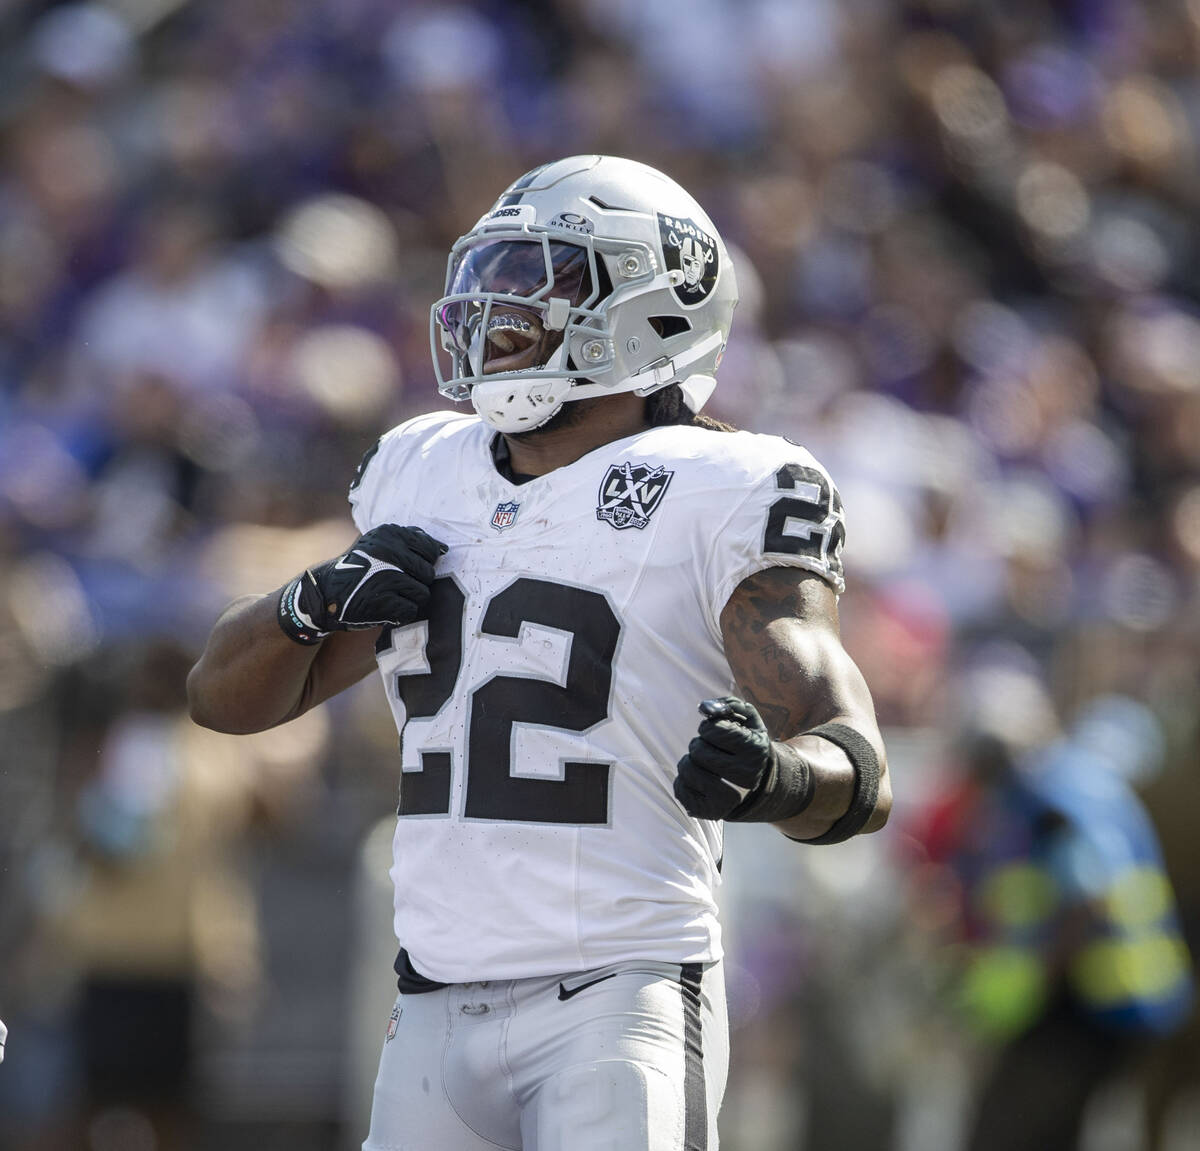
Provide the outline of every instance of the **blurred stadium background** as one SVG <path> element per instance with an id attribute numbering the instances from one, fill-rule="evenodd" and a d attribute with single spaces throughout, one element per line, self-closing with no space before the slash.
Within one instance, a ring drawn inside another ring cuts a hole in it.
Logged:
<path id="1" fill-rule="evenodd" d="M 985 730 L 1032 748 L 1102 700 L 1110 757 L 1154 818 L 1193 953 L 1200 924 L 1200 609 L 1200 2 L 1190 0 L 110 0 L 59 5 L 0 0 L 0 1012 L 12 1032 L 0 1077 L 0 1149 L 146 1151 L 175 1148 L 339 1151 L 359 1146 L 391 994 L 387 826 L 396 788 L 394 729 L 373 681 L 277 733 L 236 740 L 193 729 L 182 708 L 182 679 L 216 613 L 234 593 L 268 589 L 352 536 L 342 494 L 360 454 L 387 425 L 440 404 L 429 363 L 426 309 L 441 291 L 446 249 L 515 175 L 551 157 L 591 150 L 629 155 L 665 169 L 696 194 L 735 248 L 742 300 L 711 412 L 749 429 L 783 432 L 808 445 L 839 481 L 849 516 L 845 641 L 869 678 L 890 741 L 897 807 L 886 833 L 831 850 L 799 851 L 760 830 L 730 835 L 727 890 L 734 1067 L 723 1123 L 729 1151 L 959 1148 L 998 1039 L 962 1006 L 963 884 L 930 854 L 926 813 L 960 786 L 970 763 L 963 734 Z M 1200 1147 L 1199 1043 L 1193 1022 L 1148 1050 L 1087 1104 L 1087 1151 L 1183 1151 Z"/>

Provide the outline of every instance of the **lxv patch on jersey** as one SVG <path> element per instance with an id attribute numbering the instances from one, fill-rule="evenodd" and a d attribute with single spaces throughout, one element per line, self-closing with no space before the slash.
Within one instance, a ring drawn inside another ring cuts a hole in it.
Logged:
<path id="1" fill-rule="evenodd" d="M 645 528 L 662 499 L 674 473 L 661 466 L 654 466 L 644 463 L 623 462 L 609 467 L 601 484 L 596 519 L 609 522 L 614 529 Z"/>

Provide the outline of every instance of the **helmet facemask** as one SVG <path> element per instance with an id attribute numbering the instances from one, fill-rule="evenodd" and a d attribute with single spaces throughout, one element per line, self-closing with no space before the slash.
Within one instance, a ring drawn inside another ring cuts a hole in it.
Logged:
<path id="1" fill-rule="evenodd" d="M 438 322 L 450 338 L 453 352 L 463 355 L 469 376 L 546 367 L 551 356 L 563 344 L 563 328 L 559 315 L 551 317 L 549 300 L 566 300 L 570 310 L 591 302 L 595 295 L 588 251 L 578 245 L 552 241 L 544 244 L 535 239 L 507 240 L 491 239 L 464 249 L 451 269 L 449 295 L 438 304 Z"/>
<path id="2" fill-rule="evenodd" d="M 484 421 L 506 434 L 530 431 L 545 424 L 566 402 L 630 392 L 644 396 L 679 382 L 691 411 L 698 411 L 711 391 L 737 299 L 736 278 L 718 234 L 701 206 L 668 176 L 635 161 L 594 155 L 569 157 L 539 167 L 516 180 L 450 252 L 444 297 L 431 308 L 430 337 L 439 392 L 456 401 L 469 399 Z"/>
<path id="3" fill-rule="evenodd" d="M 440 334 L 441 348 L 451 356 L 451 372 L 444 378 L 435 343 L 435 360 L 442 392 L 456 399 L 470 397 L 482 416 L 504 432 L 532 430 L 554 416 L 579 374 L 569 352 L 569 336 L 584 326 L 603 340 L 606 326 L 598 303 L 610 291 L 608 275 L 590 242 L 584 244 L 523 232 L 487 236 L 457 245 L 451 253 L 447 295 L 433 306 L 433 334 Z"/>

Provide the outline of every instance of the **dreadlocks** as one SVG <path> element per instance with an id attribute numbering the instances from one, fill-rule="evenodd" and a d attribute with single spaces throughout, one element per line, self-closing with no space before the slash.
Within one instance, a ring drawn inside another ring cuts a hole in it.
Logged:
<path id="1" fill-rule="evenodd" d="M 653 393 L 646 397 L 646 419 L 651 426 L 683 425 L 694 426 L 717 431 L 731 432 L 738 430 L 729 424 L 691 411 L 685 402 L 682 390 L 678 383 L 674 383 Z"/>

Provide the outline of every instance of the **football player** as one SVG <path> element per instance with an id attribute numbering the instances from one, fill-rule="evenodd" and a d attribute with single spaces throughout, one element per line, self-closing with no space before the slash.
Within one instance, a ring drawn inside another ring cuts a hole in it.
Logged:
<path id="1" fill-rule="evenodd" d="M 867 685 L 839 641 L 837 598 L 842 589 L 843 509 L 832 480 L 804 448 L 785 439 L 730 430 L 697 414 L 712 391 L 737 299 L 735 272 L 714 224 L 687 191 L 655 169 L 620 158 L 582 155 L 547 164 L 518 179 L 449 254 L 445 295 L 431 308 L 431 344 L 442 394 L 471 404 L 475 415 L 437 411 L 390 430 L 366 456 L 350 488 L 357 542 L 268 595 L 235 602 L 219 620 L 188 684 L 194 719 L 224 732 L 251 732 L 290 720 L 378 668 L 400 733 L 399 796 L 393 870 L 400 995 L 387 1023 L 366 1150 L 715 1149 L 728 1050 L 717 904 L 723 820 L 766 822 L 800 843 L 830 845 L 883 825 L 891 802 L 884 751 Z"/>

